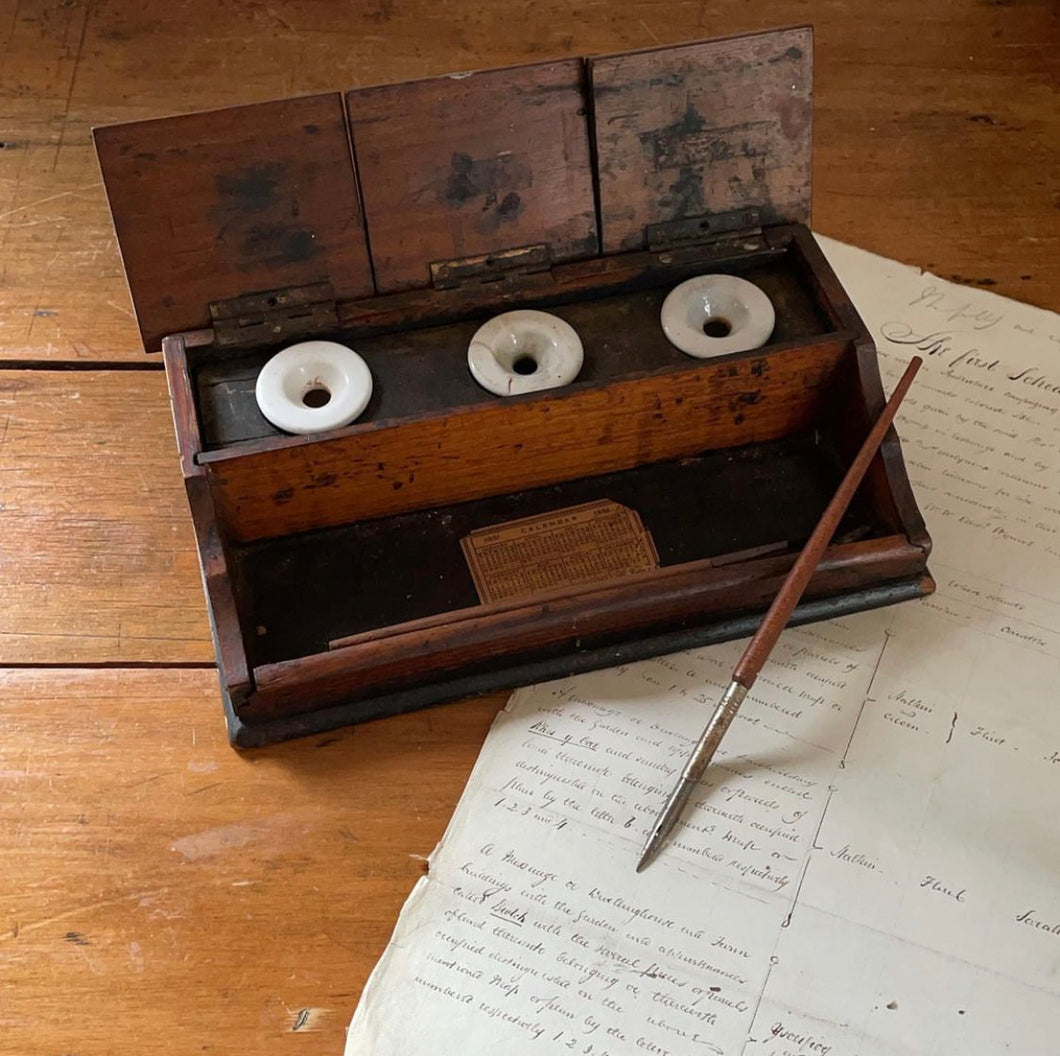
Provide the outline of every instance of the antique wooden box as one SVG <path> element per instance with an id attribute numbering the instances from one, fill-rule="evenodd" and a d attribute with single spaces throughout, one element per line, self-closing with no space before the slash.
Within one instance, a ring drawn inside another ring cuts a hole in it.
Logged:
<path id="1" fill-rule="evenodd" d="M 750 632 L 780 583 L 884 400 L 873 341 L 809 233 L 812 31 L 799 28 L 585 60 L 573 59 L 246 106 L 96 129 L 96 143 L 145 349 L 163 353 L 233 742 L 247 746 Z M 921 596 L 933 588 L 925 565 L 930 545 L 892 432 L 794 617 L 803 622 Z M 283 435 L 259 413 L 253 386 L 261 366 L 280 348 L 314 334 L 355 347 L 376 380 L 371 403 L 354 425 L 315 436 Z M 485 319 L 515 307 L 546 309 L 572 324 L 584 342 L 585 366 L 572 385 L 510 399 L 491 395 L 467 372 L 468 339 Z M 675 349 L 660 330 L 660 303 L 677 283 L 705 272 L 744 276 L 768 294 L 777 315 L 771 339 L 755 351 L 699 361 Z M 495 596 L 473 574 L 475 540 L 501 525 L 509 588 Z M 580 577 L 564 579 L 571 539 L 584 548 Z M 552 527 L 530 545 L 520 534 L 543 519 Z M 542 580 L 539 543 L 561 571 Z"/>

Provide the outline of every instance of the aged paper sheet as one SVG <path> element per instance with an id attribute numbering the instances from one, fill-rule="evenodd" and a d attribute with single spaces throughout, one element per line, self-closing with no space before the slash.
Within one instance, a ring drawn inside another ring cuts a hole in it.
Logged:
<path id="1" fill-rule="evenodd" d="M 914 487 L 935 542 L 936 595 L 921 602 L 787 631 L 744 705 L 672 843 L 644 874 L 633 869 L 648 827 L 731 672 L 742 642 L 696 650 L 519 691 L 495 723 L 445 838 L 407 904 L 350 1026 L 346 1056 L 538 1056 L 568 1052 L 588 1056 L 840 1056 L 1048 1055 L 1060 1051 L 1060 499 L 1060 321 L 1057 316 L 952 284 L 824 239 L 821 243 L 877 340 L 887 384 L 916 352 L 928 361 L 900 414 L 898 426 Z"/>

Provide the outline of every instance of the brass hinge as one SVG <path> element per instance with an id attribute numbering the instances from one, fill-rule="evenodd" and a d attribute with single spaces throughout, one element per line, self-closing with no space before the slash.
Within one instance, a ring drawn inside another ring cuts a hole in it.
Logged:
<path id="1" fill-rule="evenodd" d="M 211 303 L 209 307 L 216 347 L 239 348 L 272 343 L 336 330 L 338 326 L 337 308 L 333 286 L 327 282 L 260 292 Z"/>
<path id="2" fill-rule="evenodd" d="M 552 264 L 550 247 L 546 244 L 536 244 L 485 254 L 430 263 L 430 272 L 433 285 L 436 289 L 449 289 L 464 285 L 473 285 L 494 282 L 522 275 L 549 270 Z"/>
<path id="3" fill-rule="evenodd" d="M 757 208 L 746 208 L 718 214 L 708 214 L 648 225 L 645 230 L 649 251 L 657 252 L 694 246 L 718 247 L 719 252 L 727 252 L 740 243 L 755 247 L 761 242 L 761 248 L 766 248 L 762 234 L 761 215 Z"/>

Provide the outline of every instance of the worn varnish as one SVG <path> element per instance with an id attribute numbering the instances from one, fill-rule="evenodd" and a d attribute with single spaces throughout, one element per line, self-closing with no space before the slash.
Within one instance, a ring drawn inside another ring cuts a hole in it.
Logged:
<path id="1" fill-rule="evenodd" d="M 583 94 L 584 71 L 578 59 L 538 65 L 361 89 L 348 93 L 347 100 L 364 196 L 374 271 L 379 293 L 431 284 L 430 264 L 520 247 L 545 246 L 552 261 L 595 255 L 598 248 L 587 117 Z"/>
<path id="2" fill-rule="evenodd" d="M 145 349 L 158 351 L 163 336 L 209 324 L 208 304 L 243 293 L 328 280 L 340 298 L 355 298 L 373 290 L 355 174 L 340 96 L 336 93 L 144 122 L 97 128 L 94 135 Z"/>
<path id="3" fill-rule="evenodd" d="M 210 463 L 211 480 L 222 522 L 233 540 L 242 542 L 446 504 L 693 455 L 702 451 L 770 440 L 807 428 L 817 405 L 814 398 L 843 351 L 844 341 L 820 342 L 767 359 L 755 356 L 708 368 L 675 370 L 651 378 L 622 381 L 528 399 L 500 400 L 406 423 L 401 429 L 370 428 L 342 438 L 295 445 Z"/>
<path id="4" fill-rule="evenodd" d="M 599 176 L 602 244 L 605 252 L 647 248 L 646 231 L 653 225 L 755 209 L 756 223 L 810 222 L 810 148 L 812 129 L 812 30 L 806 28 L 590 60 Z"/>

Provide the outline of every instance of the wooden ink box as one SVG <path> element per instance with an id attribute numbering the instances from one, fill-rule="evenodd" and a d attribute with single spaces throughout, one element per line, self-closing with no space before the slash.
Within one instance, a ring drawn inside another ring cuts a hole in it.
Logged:
<path id="1" fill-rule="evenodd" d="M 97 129 L 96 144 L 146 351 L 164 353 L 182 467 L 197 535 L 231 736 L 237 745 L 259 744 L 479 693 L 748 634 L 756 624 L 884 402 L 873 340 L 809 233 L 812 31 L 799 28 L 586 60 L 576 59 L 300 98 Z M 930 544 L 892 431 L 794 617 L 803 622 L 923 596 L 933 588 L 926 566 Z M 658 562 L 623 575 L 601 558 L 599 580 L 483 602 L 467 556 L 471 533 L 555 511 L 617 509 L 634 512 Z M 352 426 L 313 436 L 283 435 L 260 414 L 253 394 L 257 372 L 278 348 L 319 335 L 353 346 L 368 362 L 376 384 L 367 410 Z M 467 342 L 483 320 L 516 307 L 547 309 L 573 324 L 585 347 L 585 367 L 567 387 L 507 399 L 489 394 L 467 372 Z M 752 352 L 699 361 L 673 348 L 659 326 L 660 305 L 675 284 L 703 272 L 742 275 L 768 293 L 777 315 L 771 340 Z"/>

